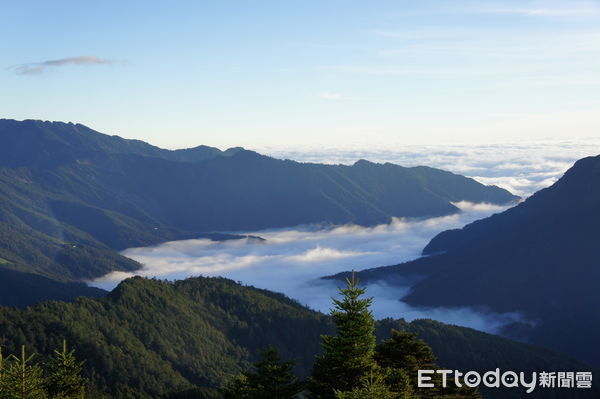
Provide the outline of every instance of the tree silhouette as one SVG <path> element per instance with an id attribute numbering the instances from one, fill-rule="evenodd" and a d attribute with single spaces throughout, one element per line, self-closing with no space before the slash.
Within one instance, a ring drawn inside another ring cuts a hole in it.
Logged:
<path id="1" fill-rule="evenodd" d="M 254 365 L 254 371 L 246 372 L 235 377 L 223 391 L 225 399 L 292 399 L 302 388 L 302 384 L 297 379 L 292 372 L 295 362 L 293 361 L 282 361 L 277 350 L 274 347 L 270 347 L 261 354 L 261 360 Z"/>
<path id="2" fill-rule="evenodd" d="M 369 308 L 372 302 L 372 298 L 362 298 L 366 290 L 359 287 L 353 271 L 351 278 L 346 280 L 347 286 L 339 290 L 342 299 L 333 299 L 334 307 L 331 312 L 337 331 L 333 336 L 322 335 L 323 355 L 317 357 L 309 385 L 312 395 L 319 399 L 335 399 L 335 391 L 342 392 L 349 392 L 356 388 L 361 388 L 366 378 L 377 372 L 377 366 L 374 359 L 375 341 L 374 331 L 375 327 L 373 317 Z"/>

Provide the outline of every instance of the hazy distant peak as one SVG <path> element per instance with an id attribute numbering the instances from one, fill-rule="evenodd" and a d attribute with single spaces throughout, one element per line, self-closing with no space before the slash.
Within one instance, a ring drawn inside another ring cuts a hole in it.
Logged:
<path id="1" fill-rule="evenodd" d="M 231 147 L 224 151 L 223 153 L 228 156 L 233 155 L 241 151 L 247 151 L 245 148 L 241 147 Z"/>
<path id="2" fill-rule="evenodd" d="M 364 159 L 361 159 L 357 161 L 352 165 L 354 167 L 369 166 L 375 165 L 376 164 L 372 162 Z"/>

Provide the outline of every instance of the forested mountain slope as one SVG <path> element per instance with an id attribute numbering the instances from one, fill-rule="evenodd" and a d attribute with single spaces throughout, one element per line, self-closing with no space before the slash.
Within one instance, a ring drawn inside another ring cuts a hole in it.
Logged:
<path id="1" fill-rule="evenodd" d="M 48 302 L 26 309 L 0 308 L 0 345 L 13 354 L 22 344 L 46 356 L 65 339 L 77 349 L 77 358 L 86 359 L 86 374 L 98 389 L 116 398 L 182 397 L 196 391 L 200 397 L 210 397 L 227 376 L 248 367 L 250 361 L 256 360 L 259 351 L 269 345 L 276 347 L 285 359 L 298 359 L 297 373 L 304 377 L 309 373 L 316 353 L 320 352 L 320 334 L 332 334 L 333 326 L 329 318 L 306 308 L 280 294 L 239 285 L 229 280 L 214 278 L 194 278 L 173 283 L 136 277 L 124 281 L 104 299 L 81 298 L 72 303 Z M 444 367 L 468 370 L 518 369 L 523 371 L 542 370 L 585 370 L 585 366 L 552 351 L 519 343 L 466 328 L 452 326 L 428 320 L 420 320 L 409 323 L 402 321 L 384 320 L 378 323 L 378 338 L 388 338 L 392 328 L 415 332 L 431 346 L 439 358 L 438 363 Z M 507 392 L 495 397 L 511 397 Z"/>

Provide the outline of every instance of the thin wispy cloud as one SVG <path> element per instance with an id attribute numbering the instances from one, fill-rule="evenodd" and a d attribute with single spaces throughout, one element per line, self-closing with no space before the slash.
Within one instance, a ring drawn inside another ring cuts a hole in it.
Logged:
<path id="1" fill-rule="evenodd" d="M 374 29 L 372 32 L 374 35 L 382 37 L 398 39 L 423 39 L 424 37 L 431 36 L 431 32 L 427 32 L 422 30 L 416 31 L 418 30 L 388 30 Z"/>
<path id="2" fill-rule="evenodd" d="M 15 66 L 14 69 L 17 74 L 26 75 L 37 75 L 42 74 L 51 69 L 58 68 L 70 65 L 111 65 L 115 63 L 113 60 L 105 59 L 95 56 L 76 56 L 74 57 L 70 57 L 59 59 L 40 62 L 28 63 Z"/>
<path id="3" fill-rule="evenodd" d="M 353 98 L 337 92 L 327 91 L 323 91 L 318 94 L 319 98 L 326 100 L 336 101 L 345 100 L 349 100 Z"/>
<path id="4" fill-rule="evenodd" d="M 600 7 L 586 7 L 584 8 L 492 8 L 486 9 L 483 11 L 487 13 L 506 14 L 512 14 L 536 17 L 591 17 L 600 15 Z"/>
<path id="5" fill-rule="evenodd" d="M 369 31 L 370 34 L 377 37 L 392 39 L 415 40 L 426 40 L 433 39 L 437 40 L 442 39 L 446 40 L 450 38 L 463 37 L 467 37 L 473 33 L 473 28 L 471 27 L 441 26 L 433 24 L 419 27 L 407 27 L 383 29 L 373 29 Z"/>
<path id="6" fill-rule="evenodd" d="M 371 56 L 356 59 L 337 64 L 322 65 L 317 68 L 320 72 L 350 79 L 355 75 L 360 75 L 367 79 L 380 80 L 376 83 L 384 85 L 392 81 L 399 82 L 408 87 L 418 87 L 417 82 L 429 85 L 424 79 L 434 79 L 440 81 L 441 87 L 453 82 L 464 81 L 461 90 L 466 88 L 472 92 L 497 94 L 496 90 L 521 90 L 525 87 L 534 92 L 545 89 L 583 90 L 598 85 L 600 78 L 598 71 L 600 64 L 600 30 L 593 26 L 570 27 L 557 30 L 544 25 L 531 24 L 518 25 L 509 29 L 504 26 L 455 26 L 391 27 L 387 29 L 374 29 L 369 31 L 371 38 L 381 43 L 379 47 L 374 46 Z M 510 11 L 549 13 L 555 9 L 519 9 L 497 8 L 495 12 Z M 585 9 L 592 13 L 594 9 Z"/>
<path id="7" fill-rule="evenodd" d="M 348 74 L 364 75 L 403 76 L 438 76 L 442 77 L 458 75 L 467 76 L 488 76 L 497 72 L 483 70 L 472 67 L 465 67 L 461 66 L 455 67 L 445 67 L 441 66 L 429 67 L 407 67 L 394 65 L 370 64 L 355 65 L 349 64 L 339 64 L 337 65 L 328 65 L 319 67 L 319 70 L 327 72 L 343 73 Z"/>

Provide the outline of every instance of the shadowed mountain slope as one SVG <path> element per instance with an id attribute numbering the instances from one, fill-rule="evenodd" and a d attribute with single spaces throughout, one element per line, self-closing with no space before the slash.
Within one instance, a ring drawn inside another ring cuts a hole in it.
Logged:
<path id="1" fill-rule="evenodd" d="M 359 273 L 364 280 L 384 280 L 394 283 L 411 276 L 420 276 L 420 280 L 403 300 L 414 306 L 468 306 L 483 307 L 499 312 L 522 311 L 536 326 L 515 326 L 506 333 L 567 352 L 589 362 L 600 365 L 600 346 L 597 341 L 600 334 L 600 259 L 598 253 L 600 246 L 600 156 L 581 159 L 554 185 L 538 192 L 524 202 L 504 212 L 470 224 L 461 229 L 442 232 L 428 244 L 423 253 L 430 256 L 399 265 L 368 270 Z"/>
<path id="2" fill-rule="evenodd" d="M 56 122 L 0 120 L 0 249 L 1 267 L 38 274 L 66 281 L 95 277 L 114 270 L 131 270 L 140 266 L 115 252 L 129 247 L 150 245 L 169 240 L 197 237 L 214 231 L 238 231 L 316 223 L 373 225 L 388 222 L 395 216 L 438 216 L 457 212 L 454 201 L 487 202 L 501 204 L 516 200 L 515 196 L 495 186 L 484 186 L 471 179 L 440 170 L 424 167 L 406 168 L 390 164 L 383 165 L 360 161 L 351 166 L 308 164 L 272 158 L 239 148 L 224 151 L 204 146 L 178 151 L 163 150 L 140 141 L 105 135 L 78 124 Z"/>

